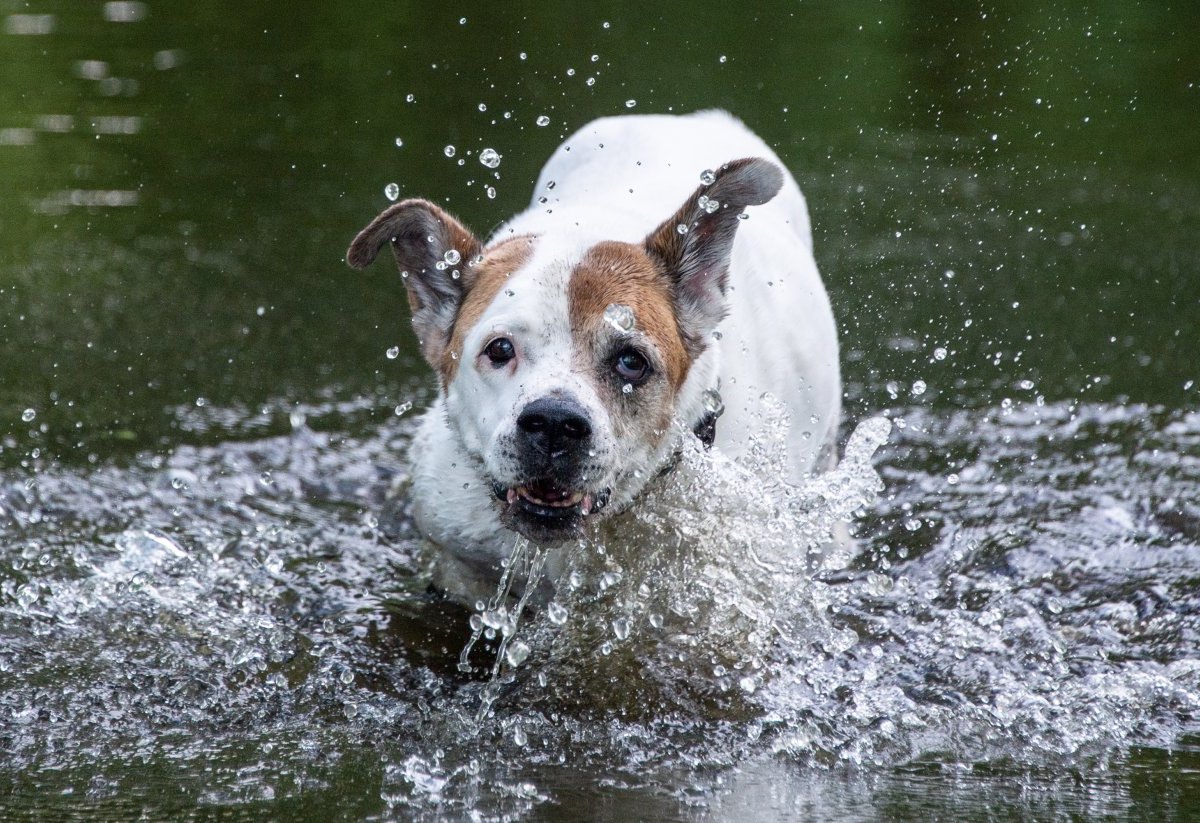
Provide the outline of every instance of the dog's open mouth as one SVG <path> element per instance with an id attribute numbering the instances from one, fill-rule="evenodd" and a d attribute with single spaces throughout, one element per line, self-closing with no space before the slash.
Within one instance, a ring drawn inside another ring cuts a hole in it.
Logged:
<path id="1" fill-rule="evenodd" d="M 594 492 L 560 486 L 552 480 L 536 479 L 509 488 L 498 482 L 492 482 L 493 493 L 505 506 L 502 516 L 508 526 L 534 540 L 564 539 L 578 533 L 586 517 L 606 506 L 609 490 Z"/>

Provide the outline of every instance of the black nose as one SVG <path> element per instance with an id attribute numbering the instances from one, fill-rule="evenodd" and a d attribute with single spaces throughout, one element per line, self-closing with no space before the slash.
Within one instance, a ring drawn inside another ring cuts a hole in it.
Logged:
<path id="1" fill-rule="evenodd" d="M 517 425 L 527 442 L 539 451 L 552 458 L 559 457 L 577 448 L 590 437 L 592 430 L 584 409 L 573 400 L 554 397 L 546 397 L 535 401 L 526 406 L 517 419 Z"/>

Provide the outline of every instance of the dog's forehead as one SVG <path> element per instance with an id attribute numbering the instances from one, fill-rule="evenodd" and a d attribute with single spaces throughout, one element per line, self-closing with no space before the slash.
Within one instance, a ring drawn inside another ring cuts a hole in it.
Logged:
<path id="1" fill-rule="evenodd" d="M 586 251 L 586 245 L 576 241 L 542 237 L 530 238 L 527 254 L 505 279 L 502 286 L 487 296 L 488 304 L 473 322 L 478 333 L 486 334 L 493 330 L 506 333 L 521 333 L 545 339 L 559 338 L 558 342 L 570 334 L 567 293 L 574 266 Z"/>

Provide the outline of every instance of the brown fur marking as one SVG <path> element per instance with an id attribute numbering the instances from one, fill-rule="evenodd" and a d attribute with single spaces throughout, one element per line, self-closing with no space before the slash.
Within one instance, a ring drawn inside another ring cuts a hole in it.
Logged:
<path id="1" fill-rule="evenodd" d="M 528 261 L 533 251 L 533 236 L 523 235 L 506 239 L 494 246 L 483 251 L 483 261 L 466 269 L 469 280 L 464 297 L 458 310 L 447 346 L 443 352 L 437 368 L 445 386 L 452 381 L 463 358 L 471 355 L 463 351 L 464 340 L 510 277 Z"/>
<path id="2" fill-rule="evenodd" d="M 657 347 L 664 361 L 667 380 L 673 391 L 679 391 L 691 366 L 691 358 L 682 339 L 675 314 L 670 279 L 639 245 L 610 241 L 593 246 L 572 273 L 568 288 L 569 311 L 572 333 L 577 341 L 596 340 L 602 327 L 604 310 L 611 304 L 621 304 L 633 309 L 637 328 L 649 337 Z"/>

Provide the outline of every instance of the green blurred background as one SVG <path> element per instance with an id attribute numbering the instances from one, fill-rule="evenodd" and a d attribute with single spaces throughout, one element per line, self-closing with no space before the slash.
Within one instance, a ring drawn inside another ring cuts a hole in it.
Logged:
<path id="1" fill-rule="evenodd" d="M 365 397 L 366 417 L 386 414 L 431 381 L 415 353 L 398 280 L 384 262 L 359 275 L 341 261 L 347 242 L 385 203 L 385 184 L 440 200 L 482 233 L 528 202 L 536 172 L 560 139 L 595 116 L 724 107 L 739 115 L 776 147 L 808 193 L 822 266 L 842 329 L 849 412 L 853 417 L 897 401 L 978 407 L 1014 395 L 1195 405 L 1200 317 L 1200 4 L 1110 2 L 1094 4 L 904 2 L 619 4 L 241 3 L 0 2 L 0 181 L 0 463 L 105 461 L 138 451 L 284 428 L 290 408 Z M 199 426 L 181 423 L 196 404 L 233 411 Z M 504 155 L 497 177 L 476 160 L 485 146 Z"/>

